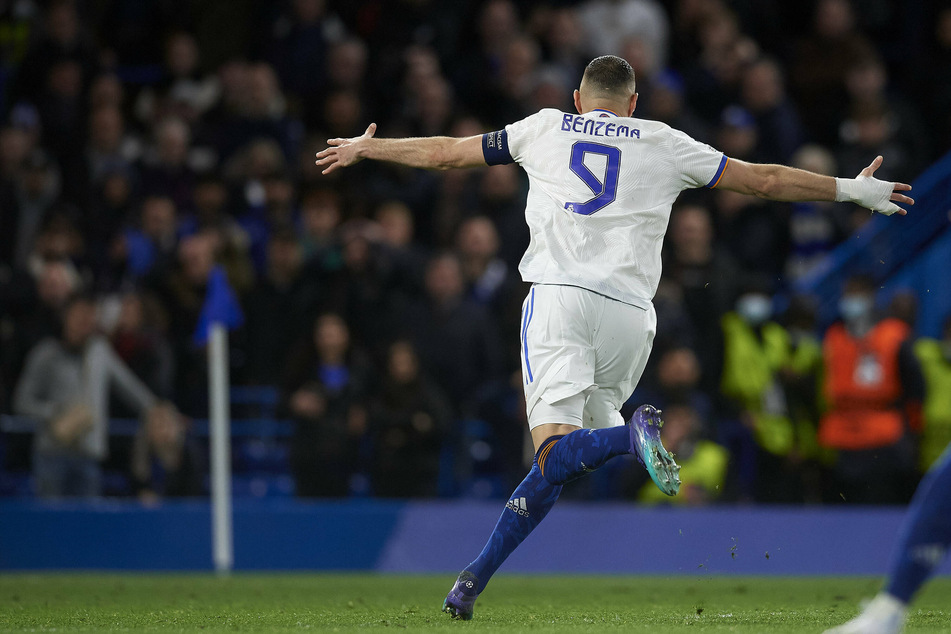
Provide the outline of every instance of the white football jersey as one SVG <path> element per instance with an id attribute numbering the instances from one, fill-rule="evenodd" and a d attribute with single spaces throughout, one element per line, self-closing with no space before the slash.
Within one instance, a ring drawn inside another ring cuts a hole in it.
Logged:
<path id="1" fill-rule="evenodd" d="M 729 160 L 724 154 L 660 122 L 618 116 L 604 109 L 580 115 L 545 109 L 501 130 L 483 135 L 483 152 L 488 165 L 516 162 L 528 173 L 530 186 L 525 212 L 532 240 L 518 268 L 525 282 L 578 286 L 642 308 L 649 307 L 661 277 L 661 250 L 673 203 L 683 189 L 716 186 Z"/>

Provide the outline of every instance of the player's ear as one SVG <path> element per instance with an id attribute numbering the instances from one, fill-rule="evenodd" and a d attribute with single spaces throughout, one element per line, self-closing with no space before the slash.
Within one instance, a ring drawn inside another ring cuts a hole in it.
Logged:
<path id="1" fill-rule="evenodd" d="M 628 116 L 631 116 L 635 110 L 638 97 L 638 93 L 634 93 L 630 99 Z"/>
<path id="2" fill-rule="evenodd" d="M 580 91 L 576 89 L 573 93 L 573 98 L 574 104 L 576 109 L 579 114 L 583 114 L 581 104 Z"/>

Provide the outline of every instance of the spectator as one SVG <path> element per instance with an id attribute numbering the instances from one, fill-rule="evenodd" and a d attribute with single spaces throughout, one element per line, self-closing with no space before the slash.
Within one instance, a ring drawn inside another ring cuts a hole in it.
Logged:
<path id="1" fill-rule="evenodd" d="M 69 298 L 80 289 L 81 281 L 75 267 L 67 261 L 55 260 L 39 263 L 31 273 L 21 271 L 14 275 L 0 297 L 3 301 L 0 310 L 12 328 L 7 327 L 0 334 L 0 360 L 5 375 L 13 379 L 19 376 L 28 353 L 42 340 L 55 336 L 59 333 L 62 312 Z"/>
<path id="2" fill-rule="evenodd" d="M 20 66 L 14 91 L 17 95 L 35 103 L 43 91 L 42 82 L 57 63 L 67 60 L 76 64 L 78 85 L 82 86 L 91 77 L 96 65 L 96 52 L 89 37 L 83 31 L 75 3 L 69 0 L 57 0 L 48 4 L 43 24 Z"/>
<path id="3" fill-rule="evenodd" d="M 492 312 L 499 316 L 518 282 L 505 262 L 498 257 L 499 246 L 498 235 L 492 222 L 484 216 L 478 216 L 466 220 L 459 229 L 457 240 L 457 249 L 470 299 L 481 305 L 489 307 Z"/>
<path id="4" fill-rule="evenodd" d="M 302 198 L 301 204 L 302 246 L 305 263 L 321 276 L 339 270 L 342 265 L 342 257 L 339 242 L 338 230 L 342 219 L 341 200 L 334 190 L 322 188 L 309 191 Z"/>
<path id="5" fill-rule="evenodd" d="M 81 197 L 87 185 L 83 159 L 83 134 L 86 111 L 83 95 L 83 79 L 81 66 L 75 61 L 63 60 L 56 63 L 46 72 L 44 90 L 35 103 L 42 123 L 42 143 L 60 164 L 68 176 L 66 190 L 75 196 Z"/>
<path id="6" fill-rule="evenodd" d="M 326 0 L 294 0 L 290 5 L 290 11 L 278 18 L 267 46 L 267 59 L 273 64 L 282 83 L 294 94 L 304 99 L 304 106 L 310 106 L 326 84 L 327 79 L 324 70 L 329 47 L 332 43 L 341 39 L 344 33 L 343 26 L 337 17 L 328 12 Z"/>
<path id="7" fill-rule="evenodd" d="M 370 221 L 353 220 L 341 230 L 341 244 L 342 268 L 334 273 L 327 283 L 329 305 L 344 316 L 352 331 L 354 339 L 367 348 L 378 349 L 396 335 L 393 313 L 397 299 L 392 267 L 379 243 L 379 228 Z"/>
<path id="8" fill-rule="evenodd" d="M 131 461 L 131 474 L 138 497 L 143 503 L 154 504 L 163 498 L 172 497 L 194 497 L 202 494 L 202 466 L 197 446 L 189 436 L 187 422 L 170 402 L 161 402 L 150 410 L 134 439 Z"/>
<path id="9" fill-rule="evenodd" d="M 367 413 L 363 404 L 370 382 L 368 365 L 360 352 L 351 348 L 348 326 L 338 314 L 326 313 L 315 321 L 312 343 L 300 348 L 291 363 L 283 387 L 283 409 L 295 420 L 295 432 L 291 446 L 291 466 L 295 479 L 297 495 L 303 497 L 343 497 L 349 494 L 353 477 L 357 474 L 360 445 L 367 431 Z"/>
<path id="10" fill-rule="evenodd" d="M 182 119 L 168 118 L 158 123 L 155 130 L 155 149 L 147 154 L 141 177 L 144 195 L 164 196 L 169 198 L 180 208 L 186 208 L 191 204 L 195 185 L 196 176 L 188 163 L 189 147 L 191 140 L 191 133 L 187 125 Z"/>
<path id="11" fill-rule="evenodd" d="M 580 76 L 588 60 L 585 39 L 584 26 L 581 21 L 577 10 L 570 7 L 559 7 L 552 10 L 543 37 L 543 41 L 547 51 L 546 59 L 550 61 L 561 75 L 567 77 L 576 77 Z"/>
<path id="12" fill-rule="evenodd" d="M 611 54 L 621 49 L 622 42 L 625 38 L 636 35 L 644 39 L 650 46 L 652 56 L 662 68 L 665 62 L 669 30 L 668 17 L 660 4 L 654 0 L 593 0 L 583 4 L 580 10 L 580 18 L 585 30 L 587 49 L 590 54 L 596 55 Z"/>
<path id="13" fill-rule="evenodd" d="M 737 300 L 735 309 L 722 317 L 724 357 L 721 388 L 723 395 L 737 408 L 741 421 L 751 429 L 758 446 L 758 479 L 756 489 L 756 500 L 766 502 L 794 502 L 801 493 L 795 433 L 780 379 L 780 373 L 790 358 L 790 341 L 787 331 L 772 320 L 772 300 L 766 285 L 753 281 L 746 287 Z"/>
<path id="14" fill-rule="evenodd" d="M 418 358 L 412 345 L 406 341 L 398 341 L 389 347 L 385 374 L 378 392 L 370 401 L 368 422 L 373 440 L 372 488 L 375 495 L 385 497 L 432 497 L 436 494 L 442 444 L 450 419 L 450 410 L 445 398 L 420 370 Z"/>
<path id="15" fill-rule="evenodd" d="M 905 503 L 913 487 L 916 464 L 913 434 L 921 430 L 922 379 L 920 366 L 914 355 L 908 325 L 894 318 L 878 319 L 875 314 L 875 285 L 870 278 L 855 276 L 846 281 L 839 304 L 842 320 L 829 328 L 822 343 L 825 368 L 824 392 L 827 408 L 819 426 L 819 441 L 822 446 L 837 450 L 838 454 L 834 469 L 837 491 L 847 502 L 874 504 Z"/>
<path id="16" fill-rule="evenodd" d="M 646 118 L 658 120 L 684 132 L 697 140 L 706 141 L 712 140 L 711 132 L 708 125 L 696 115 L 684 99 L 684 82 L 680 74 L 672 70 L 665 70 L 653 78 L 651 95 L 644 105 L 638 104 L 639 109 L 644 108 Z"/>
<path id="17" fill-rule="evenodd" d="M 793 280 L 802 278 L 823 262 L 833 248 L 846 237 L 851 228 L 848 214 L 853 213 L 848 207 L 822 202 L 794 203 L 790 205 L 789 230 L 790 247 L 785 268 L 786 275 Z M 831 175 L 836 172 L 835 160 L 831 152 L 821 146 L 810 144 L 801 147 L 792 157 L 792 166 L 826 175 Z"/>
<path id="18" fill-rule="evenodd" d="M 840 142 L 838 148 L 837 161 L 843 173 L 857 173 L 867 165 L 867 160 L 880 154 L 892 157 L 889 167 L 880 177 L 885 179 L 910 181 L 917 173 L 917 166 L 909 137 L 898 128 L 895 114 L 886 104 L 875 102 L 856 105 L 840 128 Z"/>
<path id="19" fill-rule="evenodd" d="M 140 157 L 141 151 L 140 141 L 126 132 L 125 119 L 119 108 L 112 106 L 104 106 L 92 112 L 89 118 L 89 137 L 85 153 L 86 183 L 73 183 L 75 191 L 80 191 L 78 187 L 83 186 L 83 196 L 88 191 L 84 188 L 99 184 L 107 173 L 116 169 L 130 169 Z"/>
<path id="20" fill-rule="evenodd" d="M 88 105 L 90 111 L 96 111 L 102 108 L 117 108 L 121 110 L 124 106 L 125 92 L 122 82 L 114 73 L 105 72 L 96 76 L 91 82 L 88 93 Z"/>
<path id="21" fill-rule="evenodd" d="M 451 253 L 443 253 L 433 257 L 427 266 L 425 279 L 426 297 L 410 307 L 402 323 L 410 334 L 417 349 L 424 369 L 450 398 L 454 413 L 464 412 L 467 403 L 475 394 L 481 384 L 499 376 L 499 341 L 486 311 L 465 297 L 464 280 L 459 259 Z"/>
<path id="22" fill-rule="evenodd" d="M 169 398 L 173 391 L 175 367 L 172 349 L 165 336 L 167 318 L 161 305 L 150 295 L 131 291 L 122 297 L 117 321 L 111 335 L 111 343 L 119 358 L 156 395 L 163 398 Z"/>
<path id="23" fill-rule="evenodd" d="M 125 260 L 129 272 L 134 278 L 142 279 L 154 272 L 162 273 L 172 264 L 178 243 L 177 210 L 173 201 L 165 197 L 149 197 L 143 201 L 141 211 L 141 229 L 129 228 L 123 233 L 121 241 L 117 248 L 117 254 Z"/>
<path id="24" fill-rule="evenodd" d="M 523 205 L 524 189 L 518 168 L 513 165 L 504 165 L 498 169 L 486 170 L 481 176 L 478 193 L 478 211 L 489 217 L 497 228 L 499 244 L 499 254 L 512 270 L 516 268 L 528 244 L 529 239 L 527 226 L 524 220 Z"/>
<path id="25" fill-rule="evenodd" d="M 702 422 L 713 423 L 711 417 L 713 413 L 712 402 L 699 388 L 701 373 L 700 363 L 693 349 L 681 343 L 673 345 L 662 352 L 658 358 L 656 388 L 652 390 L 645 390 L 637 396 L 637 401 L 655 403 L 659 409 L 666 409 L 668 404 L 682 403 L 696 411 Z M 710 436 L 715 430 L 711 428 L 703 428 L 697 430 L 701 435 Z"/>
<path id="26" fill-rule="evenodd" d="M 703 206 L 686 203 L 675 210 L 671 218 L 670 241 L 664 264 L 664 277 L 676 286 L 681 297 L 680 301 L 692 327 L 693 332 L 684 343 L 693 344 L 701 364 L 702 388 L 712 397 L 719 392 L 719 377 L 722 370 L 721 349 L 722 336 L 718 320 L 731 306 L 736 293 L 738 273 L 736 265 L 728 253 L 715 244 L 709 209 Z"/>
<path id="27" fill-rule="evenodd" d="M 802 478 L 800 484 L 806 503 L 817 503 L 822 501 L 822 468 L 829 460 L 829 456 L 820 451 L 817 440 L 818 425 L 821 411 L 821 391 L 823 371 L 822 345 L 816 334 L 816 314 L 815 303 L 810 297 L 793 296 L 784 315 L 784 324 L 789 336 L 790 354 L 779 374 L 795 436 L 795 444 L 791 458 L 795 461 L 800 461 L 799 468 Z"/>
<path id="28" fill-rule="evenodd" d="M 711 441 L 702 439 L 701 432 L 704 425 L 697 411 L 687 404 L 673 403 L 664 408 L 665 423 L 661 433 L 662 441 L 667 448 L 676 455 L 680 466 L 681 489 L 676 497 L 667 497 L 650 482 L 645 482 L 639 477 L 635 478 L 635 484 L 630 490 L 634 491 L 638 501 L 648 504 L 669 503 L 694 506 L 706 504 L 718 500 L 725 488 L 730 456 L 726 449 Z M 645 475 L 638 471 L 637 476 Z"/>
<path id="29" fill-rule="evenodd" d="M 759 153 L 761 145 L 757 121 L 745 108 L 735 105 L 730 105 L 723 110 L 717 135 L 717 145 L 727 156 L 751 162 L 763 162 L 764 158 Z"/>
<path id="30" fill-rule="evenodd" d="M 165 40 L 164 75 L 156 86 L 147 87 L 139 93 L 135 106 L 135 113 L 139 120 L 147 124 L 162 120 L 167 117 L 177 117 L 191 125 L 200 123 L 202 115 L 212 108 L 220 95 L 220 87 L 216 79 L 203 74 L 200 67 L 200 50 L 193 35 L 183 31 L 171 33 Z"/>
<path id="31" fill-rule="evenodd" d="M 426 261 L 426 253 L 414 240 L 415 224 L 412 213 L 408 206 L 398 201 L 390 201 L 382 204 L 375 213 L 375 219 L 380 228 L 382 245 L 386 250 L 386 257 L 392 265 L 396 286 L 406 296 L 418 296 L 423 290 L 423 273 Z"/>
<path id="32" fill-rule="evenodd" d="M 815 6 L 813 31 L 797 43 L 791 66 L 791 77 L 794 90 L 805 123 L 812 131 L 817 141 L 828 144 L 835 139 L 837 126 L 843 117 L 847 101 L 845 89 L 848 70 L 860 60 L 868 58 L 872 50 L 870 43 L 855 27 L 855 17 L 849 0 L 820 0 Z"/>
<path id="33" fill-rule="evenodd" d="M 14 396 L 15 413 L 36 418 L 37 428 L 34 440 L 34 472 L 36 491 L 42 497 L 80 496 L 93 497 L 102 494 L 101 463 L 108 454 L 108 394 L 111 387 L 143 416 L 155 404 L 155 397 L 120 360 L 107 341 L 96 333 L 96 306 L 89 297 L 79 296 L 71 300 L 64 309 L 62 336 L 56 339 L 49 338 L 42 341 L 30 352 Z"/>
<path id="34" fill-rule="evenodd" d="M 923 411 L 923 425 L 920 444 L 919 470 L 923 473 L 934 463 L 951 442 L 951 374 L 951 315 L 944 320 L 941 339 L 922 338 L 915 343 L 915 352 L 922 368 L 925 384 Z"/>
<path id="35" fill-rule="evenodd" d="M 130 170 L 119 168 L 109 170 L 98 187 L 94 190 L 92 199 L 88 212 L 84 215 L 83 230 L 89 241 L 89 247 L 97 288 L 111 290 L 121 282 L 126 255 L 124 251 L 123 234 L 135 212 L 138 201 L 136 194 L 134 176 Z"/>
<path id="36" fill-rule="evenodd" d="M 848 70 L 846 81 L 851 119 L 868 109 L 883 108 L 887 112 L 888 126 L 902 154 L 893 156 L 897 159 L 890 162 L 890 173 L 909 182 L 920 172 L 922 165 L 920 158 L 929 155 L 929 140 L 922 126 L 919 115 L 906 100 L 897 96 L 890 90 L 887 69 L 882 61 L 873 56 L 858 61 Z M 840 139 L 847 144 L 857 136 L 854 125 L 847 120 L 840 128 Z"/>
<path id="37" fill-rule="evenodd" d="M 22 268 L 27 266 L 29 258 L 35 247 L 37 238 L 44 223 L 49 220 L 49 214 L 60 193 L 60 179 L 58 171 L 47 154 L 39 149 L 35 149 L 25 158 L 21 173 L 15 182 L 12 199 L 3 214 L 4 228 L 7 232 L 3 239 L 9 245 L 10 252 L 6 261 L 10 265 Z"/>
<path id="38" fill-rule="evenodd" d="M 765 58 L 753 63 L 744 73 L 742 84 L 742 104 L 755 118 L 759 136 L 756 154 L 765 162 L 786 164 L 797 148 L 802 144 L 804 136 L 795 107 L 786 97 L 783 74 L 780 66 L 776 61 Z"/>
<path id="39" fill-rule="evenodd" d="M 934 7 L 935 18 L 927 22 L 934 25 L 932 34 L 928 39 L 922 59 L 919 63 L 936 71 L 932 82 L 916 76 L 917 90 L 916 103 L 923 104 L 922 109 L 929 121 L 928 129 L 934 134 L 933 138 L 932 149 L 951 147 L 951 6 Z"/>
<path id="40" fill-rule="evenodd" d="M 9 125 L 0 127 L 0 188 L 8 187 L 18 176 L 22 167 L 32 150 L 36 149 L 36 141 L 25 127 Z"/>
<path id="41" fill-rule="evenodd" d="M 460 227 L 457 240 L 457 252 L 459 256 L 469 299 L 487 309 L 494 323 L 499 324 L 498 334 L 502 341 L 516 341 L 519 334 L 517 329 L 522 302 L 527 291 L 514 269 L 510 268 L 499 256 L 499 244 L 498 235 L 492 222 L 484 216 L 476 216 L 465 221 Z M 506 360 L 506 371 L 516 371 L 522 366 L 516 349 L 511 348 Z"/>
<path id="42" fill-rule="evenodd" d="M 478 16 L 475 24 L 477 49 L 456 66 L 453 82 L 459 89 L 465 101 L 490 124 L 504 125 L 506 121 L 492 118 L 498 115 L 495 104 L 499 96 L 499 87 L 504 56 L 509 46 L 521 33 L 520 17 L 512 0 L 490 0 L 479 8 Z"/>
<path id="43" fill-rule="evenodd" d="M 277 384 L 287 359 L 291 354 L 294 346 L 306 333 L 317 313 L 321 298 L 321 289 L 312 277 L 304 275 L 302 250 L 295 234 L 288 228 L 271 233 L 268 244 L 266 273 L 247 296 L 245 303 L 246 326 L 247 380 L 256 384 Z"/>
<path id="44" fill-rule="evenodd" d="M 159 271 L 148 280 L 148 287 L 166 307 L 169 318 L 169 338 L 174 351 L 178 369 L 175 384 L 175 402 L 187 415 L 199 415 L 204 412 L 207 399 L 207 374 L 206 357 L 202 350 L 196 349 L 192 339 L 205 298 L 209 278 L 216 262 L 216 238 L 208 233 L 201 233 L 181 239 L 176 251 L 176 259 L 167 269 Z"/>
<path id="45" fill-rule="evenodd" d="M 287 103 L 273 68 L 263 62 L 242 68 L 240 83 L 233 87 L 231 97 L 236 110 L 223 120 L 215 143 L 224 159 L 230 157 L 240 149 L 259 139 L 267 139 L 277 143 L 284 160 L 293 160 L 304 133 L 299 122 L 287 114 Z M 309 72 L 313 72 L 312 62 L 308 61 Z"/>

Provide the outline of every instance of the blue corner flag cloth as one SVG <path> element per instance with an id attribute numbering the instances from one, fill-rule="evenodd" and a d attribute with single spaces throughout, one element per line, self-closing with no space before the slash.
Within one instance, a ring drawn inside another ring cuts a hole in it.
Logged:
<path id="1" fill-rule="evenodd" d="M 205 300 L 198 321 L 197 327 L 193 337 L 193 342 L 199 346 L 206 345 L 210 334 L 211 324 L 216 322 L 221 323 L 231 329 L 241 326 L 244 318 L 234 292 L 228 282 L 225 270 L 218 264 L 211 271 L 208 282 Z"/>

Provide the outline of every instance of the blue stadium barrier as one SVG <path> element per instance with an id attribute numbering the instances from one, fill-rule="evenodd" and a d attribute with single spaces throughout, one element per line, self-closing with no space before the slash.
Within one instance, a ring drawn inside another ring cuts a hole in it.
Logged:
<path id="1" fill-rule="evenodd" d="M 724 507 L 697 509 L 647 508 L 624 504 L 564 503 L 557 505 L 546 520 L 502 568 L 504 572 L 541 573 L 822 575 L 884 574 L 904 511 L 896 508 L 774 508 Z M 235 563 L 237 570 L 359 570 L 389 572 L 454 574 L 476 555 L 501 512 L 498 502 L 463 502 L 327 501 L 308 503 L 295 500 L 235 501 Z M 131 501 L 76 502 L 0 501 L 0 570 L 82 569 L 101 570 L 211 570 L 210 508 L 206 501 L 168 502 L 152 509 Z M 940 572 L 951 575 L 951 562 L 946 562 Z"/>

